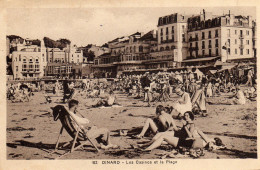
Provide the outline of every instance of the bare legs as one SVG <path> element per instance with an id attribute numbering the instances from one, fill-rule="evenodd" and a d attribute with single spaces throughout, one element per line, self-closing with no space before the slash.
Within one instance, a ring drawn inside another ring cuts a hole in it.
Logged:
<path id="1" fill-rule="evenodd" d="M 139 137 L 143 137 L 148 129 L 148 128 L 152 128 L 150 129 L 154 132 L 152 133 L 156 133 L 158 129 L 156 125 L 152 119 L 148 118 L 146 121 L 144 126 L 141 132 L 138 136 Z"/>
<path id="2" fill-rule="evenodd" d="M 152 150 L 159 147 L 165 141 L 169 144 L 175 147 L 177 147 L 179 139 L 176 137 L 174 137 L 172 133 L 165 133 L 163 134 L 157 139 L 147 148 L 144 150 Z"/>

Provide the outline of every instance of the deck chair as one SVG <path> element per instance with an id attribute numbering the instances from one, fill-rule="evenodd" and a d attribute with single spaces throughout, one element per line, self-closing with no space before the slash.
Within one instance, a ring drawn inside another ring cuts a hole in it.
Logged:
<path id="1" fill-rule="evenodd" d="M 63 156 L 73 152 L 74 151 L 82 147 L 87 143 L 90 142 L 90 143 L 99 153 L 99 149 L 96 146 L 92 141 L 87 135 L 84 129 L 82 129 L 77 121 L 71 116 L 69 115 L 71 114 L 65 106 L 61 105 L 58 105 L 53 108 L 52 107 L 53 113 L 54 121 L 60 120 L 62 125 L 58 138 L 57 142 L 56 143 L 55 150 L 49 154 L 57 153 L 57 151 L 59 148 L 69 146 L 67 145 L 72 144 L 70 151 L 67 152 L 59 156 L 58 158 L 60 158 Z M 69 135 L 73 138 L 73 140 L 64 144 L 61 146 L 59 146 L 59 141 L 64 129 L 66 130 Z M 78 146 L 75 145 L 78 144 Z"/>

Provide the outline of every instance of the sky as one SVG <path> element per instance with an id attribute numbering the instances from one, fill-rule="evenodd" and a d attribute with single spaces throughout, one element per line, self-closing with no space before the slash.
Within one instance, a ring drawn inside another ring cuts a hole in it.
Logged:
<path id="1" fill-rule="evenodd" d="M 145 33 L 153 29 L 156 29 L 159 17 L 175 13 L 181 13 L 186 15 L 199 14 L 204 8 L 207 12 L 211 12 L 215 15 L 222 15 L 223 13 L 227 14 L 229 10 L 234 14 L 246 16 L 251 15 L 255 20 L 256 16 L 256 11 L 255 7 L 225 7 L 217 8 L 219 7 L 191 8 L 169 7 L 171 8 L 48 8 L 42 8 L 38 9 L 32 8 L 7 9 L 7 19 L 6 23 L 7 29 L 7 35 L 18 35 L 24 38 L 37 39 L 43 39 L 45 36 L 55 40 L 62 38 L 66 38 L 72 41 L 72 43 L 78 46 L 85 46 L 88 44 L 92 44 L 101 45 L 118 37 L 130 35 L 138 31 Z"/>

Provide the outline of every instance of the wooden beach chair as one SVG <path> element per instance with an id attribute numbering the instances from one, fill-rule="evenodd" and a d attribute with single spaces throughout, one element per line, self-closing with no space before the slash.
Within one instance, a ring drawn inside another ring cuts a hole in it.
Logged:
<path id="1" fill-rule="evenodd" d="M 65 147 L 71 144 L 72 144 L 70 149 L 71 150 L 61 155 L 57 158 L 54 159 L 57 159 L 63 157 L 63 156 L 73 152 L 74 151 L 82 147 L 87 143 L 90 142 L 90 143 L 99 153 L 99 150 L 89 137 L 88 139 L 88 137 L 87 134 L 84 129 L 80 127 L 80 124 L 69 114 L 71 114 L 65 106 L 61 105 L 58 105 L 53 108 L 52 107 L 53 113 L 54 121 L 60 120 L 62 125 L 54 151 L 49 153 L 50 154 L 51 154 L 55 153 L 60 154 L 56 151 L 60 148 Z M 73 140 L 66 143 L 61 146 L 59 146 L 59 141 L 64 129 L 66 130 L 69 135 L 73 138 Z"/>

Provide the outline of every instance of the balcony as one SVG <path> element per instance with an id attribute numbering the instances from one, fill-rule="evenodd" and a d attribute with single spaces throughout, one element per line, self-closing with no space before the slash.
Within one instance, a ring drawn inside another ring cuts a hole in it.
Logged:
<path id="1" fill-rule="evenodd" d="M 189 42 L 196 41 L 198 41 L 198 37 L 192 38 L 190 36 L 189 41 Z"/>

